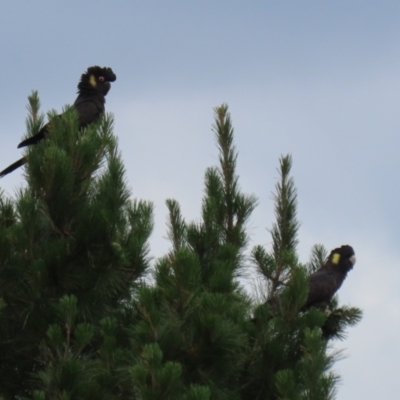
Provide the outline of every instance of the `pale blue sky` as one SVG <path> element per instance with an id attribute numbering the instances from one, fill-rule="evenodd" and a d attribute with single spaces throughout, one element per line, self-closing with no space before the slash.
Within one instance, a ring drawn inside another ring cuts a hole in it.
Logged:
<path id="1" fill-rule="evenodd" d="M 188 221 L 199 218 L 205 168 L 218 162 L 212 128 L 214 107 L 224 102 L 229 103 L 236 134 L 235 141 L 239 152 L 238 171 L 243 192 L 257 195 L 260 203 L 250 223 L 251 244 L 271 244 L 268 232 L 273 220 L 272 192 L 278 176 L 276 170 L 280 154 L 292 153 L 294 161 L 293 173 L 299 194 L 300 243 L 299 254 L 305 262 L 312 244 L 321 242 L 329 249 L 348 243 L 355 248 L 358 262 L 340 291 L 341 302 L 363 308 L 366 316 L 357 327 L 349 330 L 348 340 L 336 344 L 350 356 L 334 366 L 343 377 L 337 398 L 341 400 L 368 399 L 397 400 L 400 389 L 398 374 L 400 367 L 400 247 L 399 178 L 400 82 L 400 3 L 393 1 L 203 1 L 49 1 L 3 3 L 0 15 L 0 60 L 2 79 L 0 131 L 0 169 L 19 158 L 21 153 L 16 147 L 24 131 L 26 98 L 33 89 L 39 90 L 43 112 L 53 108 L 60 111 L 63 106 L 74 101 L 79 77 L 87 67 L 95 64 L 112 67 L 118 77 L 108 96 L 106 108 L 115 114 L 115 132 L 119 139 L 133 196 L 154 201 L 156 208 L 156 226 L 151 243 L 153 256 L 162 255 L 170 246 L 165 239 L 166 197 L 177 198 Z M 0 186 L 10 195 L 24 183 L 19 170 L 0 181 Z"/>

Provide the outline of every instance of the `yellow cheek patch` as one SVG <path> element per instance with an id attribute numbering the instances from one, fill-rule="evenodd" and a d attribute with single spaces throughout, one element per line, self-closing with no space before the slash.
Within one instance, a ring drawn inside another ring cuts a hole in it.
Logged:
<path id="1" fill-rule="evenodd" d="M 89 80 L 90 84 L 94 87 L 96 87 L 96 77 L 95 79 L 94 75 L 91 75 Z"/>
<path id="2" fill-rule="evenodd" d="M 332 263 L 334 264 L 338 264 L 340 260 L 340 254 L 338 253 L 334 253 L 332 257 Z"/>

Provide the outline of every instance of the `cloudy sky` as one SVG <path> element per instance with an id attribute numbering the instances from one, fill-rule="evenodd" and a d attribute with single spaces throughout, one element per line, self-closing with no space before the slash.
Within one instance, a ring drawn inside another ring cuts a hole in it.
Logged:
<path id="1" fill-rule="evenodd" d="M 177 198 L 188 221 L 199 218 L 205 168 L 217 164 L 217 152 L 211 127 L 214 107 L 228 102 L 235 130 L 235 142 L 239 152 L 238 171 L 243 191 L 257 196 L 260 202 L 249 224 L 252 244 L 270 245 L 268 229 L 274 220 L 271 194 L 278 177 L 277 168 L 280 155 L 290 153 L 294 158 L 293 174 L 298 189 L 300 229 L 299 255 L 306 262 L 311 246 L 320 242 L 330 249 L 343 244 L 351 244 L 357 253 L 357 263 L 340 292 L 341 302 L 363 308 L 365 315 L 360 324 L 349 331 L 347 340 L 335 344 L 348 357 L 334 365 L 342 377 L 337 398 L 341 400 L 368 399 L 397 400 L 400 392 L 400 290 L 400 192 L 398 180 L 400 165 L 400 113 L 400 3 L 395 1 L 314 0 L 270 1 L 205 0 L 201 1 L 57 1 L 43 0 L 39 2 L 4 2 L 0 15 L 0 44 L 2 85 L 0 129 L 0 170 L 19 158 L 21 153 L 16 147 L 25 131 L 26 99 L 32 89 L 39 90 L 43 111 L 61 108 L 75 99 L 77 81 L 86 68 L 94 64 L 112 67 L 118 77 L 107 98 L 107 109 L 115 114 L 115 132 L 119 140 L 133 197 L 155 202 L 155 228 L 151 243 L 153 257 L 161 256 L 168 248 L 165 226 L 167 211 L 164 199 Z M 11 197 L 24 181 L 20 170 L 1 180 L 0 187 Z"/>

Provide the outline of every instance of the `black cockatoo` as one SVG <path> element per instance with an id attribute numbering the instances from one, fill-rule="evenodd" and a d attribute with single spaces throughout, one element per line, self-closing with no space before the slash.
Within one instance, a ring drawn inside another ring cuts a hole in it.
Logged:
<path id="1" fill-rule="evenodd" d="M 321 307 L 326 307 L 334 295 L 341 286 L 346 277 L 348 272 L 352 269 L 356 261 L 354 250 L 350 245 L 344 245 L 340 247 L 332 250 L 325 264 L 308 277 L 308 292 L 307 301 L 300 311 L 304 311 L 312 306 Z M 274 296 L 266 301 L 273 313 L 277 312 L 279 308 L 279 304 L 280 300 L 279 296 Z"/>
<path id="2" fill-rule="evenodd" d="M 353 267 L 356 261 L 355 253 L 352 247 L 348 245 L 344 245 L 340 247 L 332 250 L 325 264 L 308 278 L 308 284 L 309 290 L 306 304 L 304 305 L 303 310 L 312 306 L 327 305 L 336 292 L 340 288 L 348 273 Z"/>
<path id="3" fill-rule="evenodd" d="M 83 128 L 92 123 L 98 120 L 101 115 L 105 110 L 105 98 L 112 85 L 109 83 L 116 81 L 116 76 L 111 68 L 102 68 L 98 66 L 93 66 L 88 68 L 86 72 L 81 77 L 78 87 L 78 96 L 73 105 L 78 115 L 79 128 Z M 36 144 L 46 137 L 51 121 L 49 121 L 38 133 L 31 137 L 26 139 L 19 144 L 18 148 L 31 145 Z M 24 157 L 0 172 L 0 177 L 3 177 L 26 163 L 26 158 Z"/>

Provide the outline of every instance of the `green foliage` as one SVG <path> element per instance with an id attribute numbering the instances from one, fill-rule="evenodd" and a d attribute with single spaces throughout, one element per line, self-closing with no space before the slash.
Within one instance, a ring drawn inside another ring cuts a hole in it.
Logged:
<path id="1" fill-rule="evenodd" d="M 155 287 L 143 287 L 139 292 L 137 310 L 142 320 L 132 328 L 135 349 L 143 351 L 156 342 L 167 362 L 179 362 L 182 368 L 181 380 L 186 388 L 191 387 L 185 398 L 205 398 L 234 399 L 239 397 L 235 390 L 245 356 L 247 343 L 244 329 L 249 303 L 235 279 L 243 266 L 243 254 L 247 241 L 245 225 L 256 202 L 254 197 L 241 194 L 238 185 L 238 178 L 235 171 L 236 154 L 232 145 L 233 131 L 226 105 L 215 109 L 216 119 L 215 132 L 220 150 L 220 167 L 206 170 L 205 183 L 205 196 L 203 200 L 201 222 L 187 224 L 181 215 L 179 204 L 174 200 L 166 200 L 169 211 L 168 235 L 172 243 L 172 249 L 169 254 L 158 261 L 154 269 Z"/>
<path id="2" fill-rule="evenodd" d="M 306 266 L 309 275 L 313 273 L 319 269 L 320 267 L 324 265 L 328 257 L 328 252 L 324 246 L 320 244 L 317 244 L 312 247 L 311 252 L 310 259 Z"/>
<path id="3" fill-rule="evenodd" d="M 255 265 L 264 286 L 264 299 L 279 299 L 258 305 L 244 292 L 239 279 L 248 265 L 246 225 L 257 202 L 255 197 L 241 193 L 236 167 L 237 157 L 230 114 L 226 105 L 215 108 L 214 131 L 219 152 L 218 166 L 206 169 L 200 220 L 186 223 L 177 200 L 167 199 L 170 251 L 155 262 L 151 272 L 153 280 L 144 279 L 149 270 L 148 239 L 152 231 L 153 215 L 151 202 L 130 199 L 116 138 L 112 132 L 112 115 L 104 115 L 99 122 L 79 131 L 75 110 L 66 108 L 61 118 L 51 111 L 49 138 L 26 151 L 26 185 L 13 200 L 0 194 L 0 398 L 7 400 L 21 398 L 38 400 L 53 399 L 222 400 L 325 400 L 333 398 L 337 378 L 329 370 L 336 357 L 327 351 L 330 340 L 344 337 L 345 329 L 361 320 L 361 310 L 350 307 L 339 307 L 335 298 L 329 306 L 330 314 L 314 308 L 302 311 L 307 295 L 307 276 L 324 263 L 327 253 L 321 244 L 312 249 L 310 262 L 304 266 L 298 263 L 296 247 L 298 242 L 297 195 L 291 172 L 292 160 L 289 155 L 280 159 L 280 177 L 274 197 L 276 221 L 271 228 L 272 246 L 270 250 L 258 245 L 252 250 L 250 258 Z M 29 98 L 27 135 L 32 136 L 43 124 L 44 118 L 39 112 L 39 99 L 35 91 Z"/>
<path id="4" fill-rule="evenodd" d="M 293 268 L 298 264 L 296 251 L 297 239 L 299 224 L 296 217 L 297 211 L 297 193 L 293 179 L 290 175 L 292 164 L 292 157 L 289 155 L 280 158 L 280 180 L 276 185 L 276 193 L 274 194 L 276 222 L 273 225 L 271 230 L 272 242 L 272 251 L 268 253 L 265 249 L 260 246 L 256 246 L 253 250 L 252 257 L 261 276 L 267 279 L 264 281 L 267 283 L 269 296 L 272 297 L 277 293 L 288 279 Z"/>
<path id="5" fill-rule="evenodd" d="M 270 253 L 263 246 L 256 246 L 252 252 L 252 258 L 265 289 L 264 299 L 268 299 L 267 304 L 262 304 L 255 309 L 254 320 L 256 328 L 253 332 L 251 359 L 243 388 L 243 399 L 256 399 L 302 400 L 333 399 L 335 392 L 335 385 L 338 378 L 329 370 L 335 358 L 327 352 L 328 340 L 342 337 L 345 328 L 359 322 L 362 312 L 356 308 L 337 308 L 337 301 L 332 299 L 328 313 L 314 308 L 305 311 L 301 310 L 307 299 L 307 276 L 315 271 L 325 263 L 328 251 L 321 245 L 316 245 L 312 248 L 310 260 L 305 267 L 298 263 L 296 248 L 298 242 L 297 237 L 299 224 L 296 218 L 297 210 L 297 195 L 293 180 L 290 176 L 292 161 L 290 155 L 280 159 L 280 180 L 276 186 L 276 192 L 274 196 L 276 221 L 271 229 L 272 247 Z"/>
<path id="6" fill-rule="evenodd" d="M 134 385 L 137 389 L 137 398 L 145 400 L 154 400 L 163 398 L 167 400 L 179 399 L 182 392 L 182 384 L 181 380 L 182 368 L 179 363 L 169 362 L 162 364 L 162 352 L 157 344 L 153 343 L 145 346 L 141 355 L 141 362 L 130 369 Z"/>
<path id="7" fill-rule="evenodd" d="M 98 380 L 100 366 L 96 353 L 101 349 L 100 332 L 102 318 L 121 315 L 127 301 L 131 298 L 138 280 L 147 270 L 149 265 L 147 241 L 152 229 L 152 207 L 150 203 L 130 200 L 124 177 L 124 171 L 115 138 L 112 133 L 112 116 L 106 115 L 97 123 L 79 132 L 76 113 L 73 109 L 68 109 L 61 117 L 49 112 L 50 126 L 49 139 L 28 149 L 26 171 L 28 186 L 19 191 L 15 200 L 7 199 L 2 195 L 0 201 L 0 291 L 4 306 L 0 313 L 0 393 L 6 398 L 33 394 L 34 389 L 41 389 L 51 398 L 90 398 L 88 393 L 98 391 L 102 385 Z M 28 136 L 35 134 L 43 123 L 37 93 L 29 97 L 30 116 L 27 121 Z M 106 398 L 105 390 L 97 398 Z M 41 391 L 33 395 L 40 399 Z"/>

